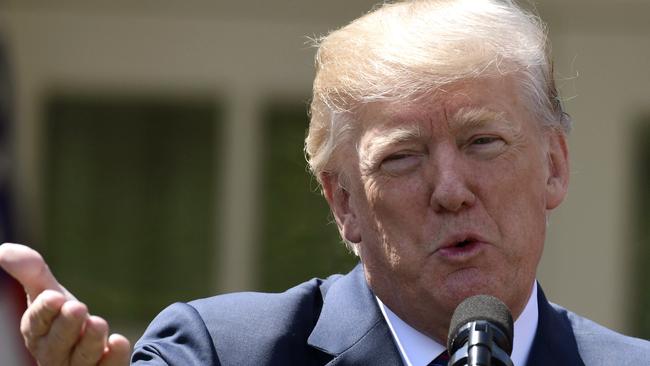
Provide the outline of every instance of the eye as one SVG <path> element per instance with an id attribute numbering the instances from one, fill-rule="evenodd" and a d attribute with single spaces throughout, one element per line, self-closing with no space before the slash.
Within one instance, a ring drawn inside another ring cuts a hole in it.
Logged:
<path id="1" fill-rule="evenodd" d="M 500 141 L 502 141 L 500 137 L 494 136 L 479 136 L 471 141 L 472 146 L 473 145 L 485 145 Z"/>
<path id="2" fill-rule="evenodd" d="M 400 175 L 405 174 L 411 171 L 417 167 L 420 163 L 422 156 L 423 155 L 418 153 L 404 152 L 388 155 L 381 163 L 380 167 L 381 171 L 390 175 Z"/>
<path id="3" fill-rule="evenodd" d="M 479 158 L 488 159 L 497 156 L 506 150 L 507 144 L 505 139 L 498 135 L 478 135 L 469 140 L 465 147 L 466 152 Z"/>
<path id="4" fill-rule="evenodd" d="M 387 156 L 383 161 L 384 163 L 389 161 L 393 161 L 398 160 L 405 159 L 413 155 L 409 153 L 397 153 Z"/>

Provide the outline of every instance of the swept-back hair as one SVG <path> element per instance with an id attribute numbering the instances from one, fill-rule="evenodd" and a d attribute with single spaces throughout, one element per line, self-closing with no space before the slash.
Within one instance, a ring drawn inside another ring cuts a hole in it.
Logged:
<path id="1" fill-rule="evenodd" d="M 416 0 L 386 3 L 360 18 L 320 39 L 315 60 L 316 69 L 310 113 L 311 119 L 305 149 L 311 171 L 319 179 L 322 172 L 337 172 L 340 166 L 339 148 L 349 142 L 356 126 L 353 110 L 365 104 L 378 101 L 409 101 L 436 91 L 453 82 L 474 78 L 512 74 L 517 76 L 523 101 L 542 124 L 568 132 L 570 128 L 570 117 L 562 110 L 554 80 L 546 27 L 539 17 L 523 9 L 511 0 Z"/>

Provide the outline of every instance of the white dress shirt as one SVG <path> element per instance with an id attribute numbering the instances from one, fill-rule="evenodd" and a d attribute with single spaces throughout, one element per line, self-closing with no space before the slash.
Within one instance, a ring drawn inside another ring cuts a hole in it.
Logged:
<path id="1" fill-rule="evenodd" d="M 418 331 L 403 321 L 385 305 L 382 302 L 378 297 L 375 297 L 382 313 L 390 329 L 403 361 L 406 366 L 426 366 L 441 353 L 446 350 L 446 346 L 439 343 Z M 515 366 L 524 366 L 532 345 L 537 328 L 538 320 L 537 286 L 535 282 L 528 301 L 521 315 L 515 320 L 514 329 L 513 349 L 511 359 Z"/>

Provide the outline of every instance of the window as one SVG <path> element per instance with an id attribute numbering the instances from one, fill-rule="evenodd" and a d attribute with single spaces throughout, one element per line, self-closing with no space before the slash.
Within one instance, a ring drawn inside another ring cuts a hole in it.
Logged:
<path id="1" fill-rule="evenodd" d="M 356 257 L 348 252 L 341 240 L 326 202 L 320 193 L 316 180 L 309 174 L 302 148 L 309 122 L 304 103 L 290 103 L 277 102 L 269 104 L 264 115 L 264 140 L 267 145 L 262 148 L 263 183 L 261 196 L 263 201 L 260 258 L 260 285 L 264 291 L 281 291 L 313 277 L 324 277 L 333 273 L 347 273 L 357 261 Z"/>
<path id="2" fill-rule="evenodd" d="M 106 317 L 112 325 L 121 324 L 136 328 L 146 325 L 165 306 L 173 302 L 206 296 L 214 287 L 212 261 L 215 248 L 215 195 L 218 170 L 214 160 L 219 113 L 212 100 L 195 100 L 163 98 L 137 98 L 94 96 L 61 96 L 52 98 L 46 103 L 44 166 L 45 228 L 44 254 L 58 278 L 96 313 Z"/>

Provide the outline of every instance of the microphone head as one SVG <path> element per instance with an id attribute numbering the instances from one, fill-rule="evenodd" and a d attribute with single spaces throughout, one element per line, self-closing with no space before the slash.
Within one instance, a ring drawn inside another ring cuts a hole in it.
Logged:
<path id="1" fill-rule="evenodd" d="M 508 345 L 500 345 L 509 356 L 512 352 L 513 330 L 513 320 L 510 312 L 508 308 L 502 301 L 495 297 L 487 295 L 477 295 L 468 298 L 461 302 L 454 311 L 450 324 L 447 347 L 450 352 L 455 351 L 452 346 L 461 328 L 465 325 L 471 322 L 481 320 L 486 321 L 492 324 L 502 331 L 508 340 Z"/>

